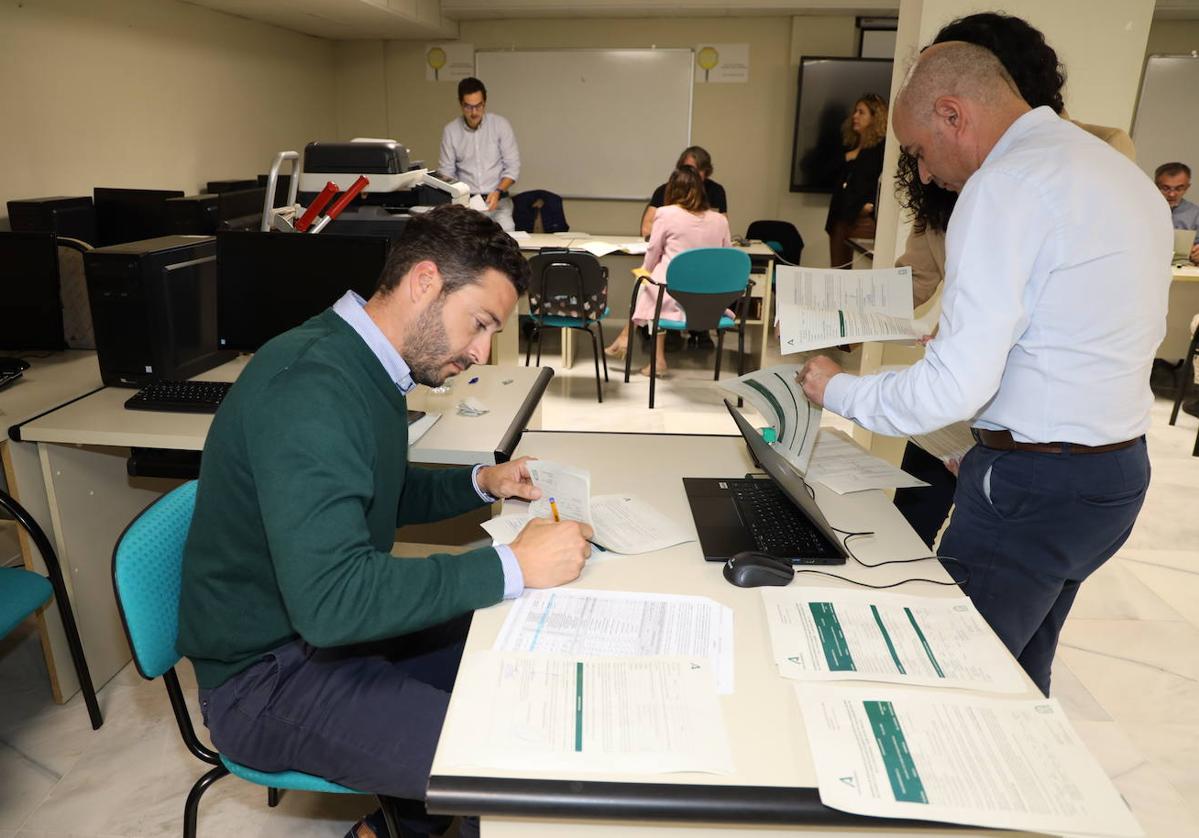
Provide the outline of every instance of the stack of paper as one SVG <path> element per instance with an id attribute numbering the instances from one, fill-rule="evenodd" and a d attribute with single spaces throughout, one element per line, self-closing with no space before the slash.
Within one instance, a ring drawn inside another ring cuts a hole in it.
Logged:
<path id="1" fill-rule="evenodd" d="M 509 544 L 533 517 L 553 518 L 556 510 L 558 519 L 582 522 L 591 526 L 595 534 L 593 541 L 603 550 L 630 555 L 651 552 L 692 540 L 693 536 L 677 523 L 656 510 L 647 502 L 635 495 L 609 495 L 590 497 L 590 472 L 545 460 L 533 460 L 527 463 L 533 482 L 540 490 L 543 496 L 529 505 L 528 514 L 508 515 L 490 520 L 482 525 L 496 544 Z"/>
<path id="2" fill-rule="evenodd" d="M 930 598 L 878 592 L 815 588 L 762 588 L 775 661 L 782 676 L 800 680 L 866 680 L 1016 693 L 1027 689 L 1018 666 L 966 597 Z"/>
<path id="3" fill-rule="evenodd" d="M 733 693 L 733 610 L 705 597 L 563 588 L 527 592 L 514 602 L 493 648 L 500 651 L 596 656 L 678 656 L 707 659 L 722 694 Z"/>
<path id="4" fill-rule="evenodd" d="M 804 684 L 795 686 L 817 772 L 821 802 L 835 809 L 870 816 L 941 821 L 1003 829 L 1110 836 L 1138 836 L 1144 834 L 1107 776 L 1079 739 L 1057 701 L 978 697 L 934 690 Z"/>
<path id="5" fill-rule="evenodd" d="M 838 494 L 874 489 L 925 486 L 929 485 L 880 458 L 871 455 L 842 433 L 831 429 L 822 429 L 816 443 L 806 475 L 807 479 L 819 482 Z"/>
<path id="6" fill-rule="evenodd" d="M 822 270 L 778 265 L 776 272 L 777 322 L 780 328 L 781 352 L 785 354 L 865 341 L 910 340 L 921 336 L 922 330 L 913 320 L 911 269 L 907 267 L 890 269 L 862 270 Z"/>
<path id="7" fill-rule="evenodd" d="M 910 438 L 912 442 L 931 455 L 940 459 L 944 462 L 953 461 L 960 461 L 975 444 L 968 422 L 958 422 L 943 428 L 926 434 L 912 435 Z"/>
<path id="8" fill-rule="evenodd" d="M 804 474 L 808 467 L 818 435 L 823 411 L 808 401 L 796 379 L 799 365 L 783 364 L 753 372 L 732 380 L 719 383 L 722 388 L 748 401 L 770 424 L 777 436 L 772 445 L 799 473 Z"/>
<path id="9" fill-rule="evenodd" d="M 564 772 L 572 776 L 593 772 L 636 773 L 698 772 L 728 774 L 734 769 L 713 676 L 703 658 L 593 658 L 494 652 L 475 652 L 464 657 L 456 681 L 452 724 L 446 724 L 440 748 L 449 766 Z"/>

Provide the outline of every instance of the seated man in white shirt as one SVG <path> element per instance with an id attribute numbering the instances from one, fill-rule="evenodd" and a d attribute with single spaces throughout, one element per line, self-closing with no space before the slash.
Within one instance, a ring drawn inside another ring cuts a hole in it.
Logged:
<path id="1" fill-rule="evenodd" d="M 961 562 L 969 576 L 958 581 L 1040 690 L 1048 694 L 1052 661 L 1060 631 L 1081 583 L 1120 548 L 1129 535 L 1146 495 L 1150 472 L 1145 440 L 1153 400 L 1148 378 L 1155 350 L 1164 336 L 1172 239 L 1167 209 L 1142 171 L 1120 153 L 1045 107 L 1030 108 L 994 54 L 970 43 L 948 42 L 925 49 L 896 99 L 893 128 L 905 151 L 917 159 L 921 180 L 960 193 L 947 229 L 944 303 L 938 330 L 923 359 L 905 370 L 860 377 L 847 374 L 824 355 L 810 360 L 798 375 L 809 399 L 878 433 L 909 436 L 970 419 L 978 443 L 962 460 L 951 520 L 938 552 Z M 1092 221 L 1097 215 L 1106 219 L 1101 232 Z"/>
<path id="2" fill-rule="evenodd" d="M 1184 197 L 1191 184 L 1191 170 L 1187 165 L 1180 162 L 1171 162 L 1159 166 L 1155 172 L 1154 182 L 1170 207 L 1174 229 L 1199 231 L 1199 205 L 1190 202 Z M 1199 232 L 1197 232 L 1190 254 L 1191 263 L 1199 264 Z"/>
<path id="3" fill-rule="evenodd" d="M 438 171 L 466 183 L 473 196 L 479 196 L 486 202 L 486 214 L 498 223 L 507 233 L 514 230 L 512 201 L 507 194 L 519 177 L 520 165 L 519 149 L 510 122 L 499 114 L 486 114 L 487 90 L 478 78 L 469 77 L 458 83 L 458 98 L 463 114 L 461 119 L 455 119 L 445 126 L 441 140 Z"/>

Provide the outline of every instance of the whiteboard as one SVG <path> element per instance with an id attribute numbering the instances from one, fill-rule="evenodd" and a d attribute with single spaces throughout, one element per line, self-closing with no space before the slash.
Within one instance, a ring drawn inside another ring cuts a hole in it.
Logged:
<path id="1" fill-rule="evenodd" d="M 1194 129 L 1195 114 L 1199 111 L 1199 58 L 1189 55 L 1151 55 L 1147 60 L 1132 135 L 1135 145 L 1138 165 L 1151 177 L 1157 166 L 1169 162 L 1182 162 L 1194 169 L 1199 169 L 1199 148 Z"/>
<path id="2" fill-rule="evenodd" d="M 681 152 L 690 145 L 694 55 L 690 49 L 580 49 L 576 50 L 483 51 L 476 52 L 476 73 L 486 86 L 488 111 L 506 117 L 512 124 L 520 151 L 521 173 L 515 191 L 546 189 L 564 197 L 648 200 L 653 190 L 666 181 Z"/>

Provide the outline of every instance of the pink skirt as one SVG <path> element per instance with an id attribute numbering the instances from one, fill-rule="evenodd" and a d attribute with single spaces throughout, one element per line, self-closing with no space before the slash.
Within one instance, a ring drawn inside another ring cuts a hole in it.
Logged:
<path id="1" fill-rule="evenodd" d="M 647 325 L 653 320 L 659 287 L 648 282 L 643 282 L 640 286 L 636 303 L 631 319 L 638 326 Z M 686 316 L 680 304 L 672 297 L 667 292 L 663 291 L 663 301 L 659 319 L 668 320 L 685 320 Z"/>

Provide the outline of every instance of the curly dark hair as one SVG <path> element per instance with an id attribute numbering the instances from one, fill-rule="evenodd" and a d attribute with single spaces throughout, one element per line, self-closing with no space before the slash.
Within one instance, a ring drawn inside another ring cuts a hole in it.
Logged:
<path id="1" fill-rule="evenodd" d="M 1048 106 L 1058 115 L 1065 109 L 1061 93 L 1066 81 L 1065 69 L 1041 32 L 1021 18 L 999 13 L 979 13 L 956 19 L 941 29 L 933 40 L 934 44 L 950 41 L 962 41 L 984 47 L 994 54 L 1012 77 L 1022 97 L 1031 107 Z M 921 184 L 917 162 L 911 155 L 901 152 L 896 173 L 895 190 L 899 205 L 910 213 L 917 230 L 945 231 L 958 195 L 933 184 Z"/>
<path id="2" fill-rule="evenodd" d="M 389 294 L 413 266 L 427 259 L 436 264 L 443 280 L 442 295 L 450 294 L 469 284 L 478 282 L 483 271 L 491 267 L 508 277 L 519 295 L 527 290 L 530 279 L 530 269 L 515 240 L 501 229 L 500 225 L 483 214 L 459 205 L 443 205 L 425 213 L 412 215 L 406 223 L 399 239 L 393 243 L 375 293 Z"/>

